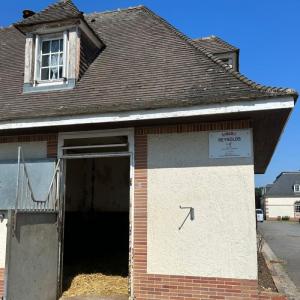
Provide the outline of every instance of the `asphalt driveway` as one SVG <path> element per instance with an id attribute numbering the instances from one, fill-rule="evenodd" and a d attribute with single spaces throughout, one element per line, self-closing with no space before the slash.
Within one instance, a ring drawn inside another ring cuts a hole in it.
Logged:
<path id="1" fill-rule="evenodd" d="M 264 237 L 267 242 L 275 254 L 278 258 L 283 260 L 287 263 L 284 266 L 289 276 L 296 286 L 300 289 L 300 224 L 296 222 L 286 222 L 267 221 L 258 224 L 258 229 Z"/>

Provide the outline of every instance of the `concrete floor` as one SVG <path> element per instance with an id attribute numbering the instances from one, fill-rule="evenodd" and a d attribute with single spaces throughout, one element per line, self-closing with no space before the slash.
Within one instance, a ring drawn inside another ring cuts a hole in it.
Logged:
<path id="1" fill-rule="evenodd" d="M 258 229 L 262 234 L 269 245 L 275 254 L 278 258 L 283 260 L 287 263 L 283 265 L 290 278 L 299 289 L 300 287 L 300 224 L 296 222 L 286 222 L 267 221 L 258 224 Z"/>

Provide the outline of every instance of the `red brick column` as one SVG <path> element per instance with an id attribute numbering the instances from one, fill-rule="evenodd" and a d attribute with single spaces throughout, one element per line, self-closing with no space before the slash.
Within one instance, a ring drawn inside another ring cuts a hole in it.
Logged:
<path id="1" fill-rule="evenodd" d="M 0 298 L 4 296 L 4 269 L 0 268 Z"/>
<path id="2" fill-rule="evenodd" d="M 169 126 L 155 127 L 136 128 L 135 135 L 135 174 L 134 197 L 134 219 L 133 264 L 133 292 L 136 300 L 161 300 L 165 299 L 184 300 L 207 300 L 211 299 L 252 300 L 256 299 L 277 300 L 282 300 L 287 298 L 276 293 L 262 292 L 258 290 L 258 284 L 256 280 L 247 280 L 224 278 L 213 278 L 190 276 L 183 276 L 152 274 L 147 274 L 147 159 L 148 153 L 147 146 L 148 134 L 155 133 L 155 134 L 176 133 L 194 131 L 219 130 L 249 128 L 250 123 L 247 121 L 233 121 L 231 122 L 211 123 L 181 124 Z"/>

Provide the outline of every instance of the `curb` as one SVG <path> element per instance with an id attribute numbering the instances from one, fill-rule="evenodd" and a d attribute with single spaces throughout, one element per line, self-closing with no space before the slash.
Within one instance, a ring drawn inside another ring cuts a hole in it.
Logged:
<path id="1" fill-rule="evenodd" d="M 284 269 L 282 265 L 282 260 L 278 259 L 268 244 L 265 240 L 263 240 L 263 244 L 262 251 L 264 258 L 265 256 L 266 263 L 270 271 L 275 285 L 279 293 L 281 293 L 287 296 L 289 300 L 299 300 L 300 298 L 300 293 L 296 286 L 295 285 L 289 277 L 287 273 Z M 280 262 L 278 263 L 273 263 L 275 262 Z"/>

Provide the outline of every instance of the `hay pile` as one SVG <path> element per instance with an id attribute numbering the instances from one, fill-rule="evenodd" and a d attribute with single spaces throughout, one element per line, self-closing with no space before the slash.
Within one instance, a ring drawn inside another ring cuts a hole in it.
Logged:
<path id="1" fill-rule="evenodd" d="M 108 275 L 104 275 L 100 273 L 93 274 L 80 274 L 76 276 L 70 281 L 70 285 L 68 289 L 63 293 L 63 297 L 81 296 L 88 295 L 106 296 L 121 295 L 128 295 L 128 277 L 116 276 Z"/>

